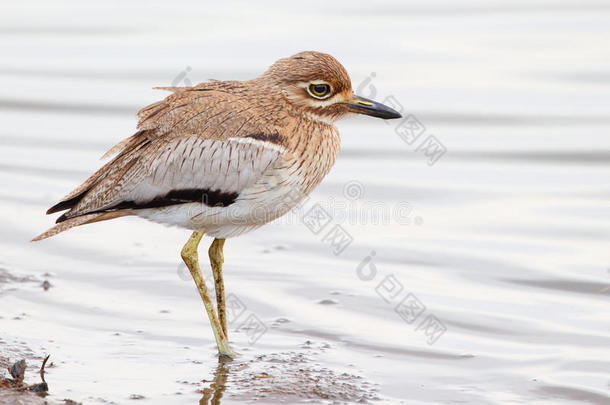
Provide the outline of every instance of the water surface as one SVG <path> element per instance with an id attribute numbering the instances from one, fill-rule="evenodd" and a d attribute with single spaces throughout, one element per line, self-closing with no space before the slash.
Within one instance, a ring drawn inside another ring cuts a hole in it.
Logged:
<path id="1" fill-rule="evenodd" d="M 53 401 L 69 398 L 88 404 L 143 402 L 153 404 L 323 402 L 514 404 L 610 404 L 608 299 L 610 292 L 610 185 L 609 7 L 604 1 L 514 2 L 322 2 L 262 5 L 189 2 L 82 3 L 78 1 L 40 2 L 4 5 L 0 20 L 0 220 L 0 361 L 29 358 L 32 376 L 43 355 L 49 352 L 54 365 L 46 371 Z M 361 118 L 341 122 L 342 154 L 335 168 L 303 208 L 268 226 L 226 243 L 226 284 L 234 305 L 231 339 L 242 356 L 234 363 L 219 365 L 214 355 L 214 341 L 197 293 L 180 264 L 179 250 L 189 233 L 130 218 L 82 227 L 35 245 L 27 241 L 53 223 L 43 212 L 100 165 L 98 158 L 116 142 L 134 132 L 136 110 L 164 96 L 152 86 L 195 83 L 208 79 L 246 79 L 258 74 L 277 58 L 308 49 L 330 52 L 343 62 L 363 96 L 384 100 L 391 96 L 426 129 L 419 137 L 405 133 L 401 123 Z M 320 231 L 302 218 L 315 206 L 325 209 L 331 220 Z M 353 241 L 342 250 L 330 244 L 328 234 L 339 224 Z M 447 151 L 432 163 L 423 146 L 433 139 Z"/>

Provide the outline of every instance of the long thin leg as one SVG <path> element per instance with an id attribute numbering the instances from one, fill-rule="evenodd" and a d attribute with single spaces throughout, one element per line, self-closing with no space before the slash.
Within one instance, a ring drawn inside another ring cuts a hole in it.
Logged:
<path id="1" fill-rule="evenodd" d="M 198 253 L 198 246 L 205 232 L 195 231 L 184 246 L 181 252 L 182 258 L 189 269 L 197 287 L 205 307 L 213 330 L 219 353 L 219 354 L 233 358 L 235 354 L 229 346 L 227 338 L 223 331 L 217 316 L 200 271 Z"/>
<path id="2" fill-rule="evenodd" d="M 216 294 L 217 306 L 219 321 L 225 336 L 228 340 L 228 335 L 225 299 L 224 283 L 223 279 L 222 268 L 224 260 L 223 250 L 225 239 L 215 239 L 210 246 L 208 253 L 214 278 Z"/>

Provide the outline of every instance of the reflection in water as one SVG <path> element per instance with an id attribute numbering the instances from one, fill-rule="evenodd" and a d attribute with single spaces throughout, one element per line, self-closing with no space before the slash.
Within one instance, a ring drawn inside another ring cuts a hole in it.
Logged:
<path id="1" fill-rule="evenodd" d="M 219 362 L 215 372 L 215 377 L 209 388 L 203 389 L 203 397 L 199 400 L 199 405 L 214 405 L 221 404 L 221 400 L 227 386 L 226 385 L 229 373 L 228 361 L 219 358 Z"/>

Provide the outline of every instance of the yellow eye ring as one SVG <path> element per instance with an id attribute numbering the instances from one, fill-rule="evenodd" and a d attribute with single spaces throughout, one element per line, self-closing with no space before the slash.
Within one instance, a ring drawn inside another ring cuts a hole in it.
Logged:
<path id="1" fill-rule="evenodd" d="M 307 87 L 308 94 L 317 99 L 325 99 L 331 96 L 331 87 L 329 84 L 321 83 L 317 84 L 313 83 Z"/>

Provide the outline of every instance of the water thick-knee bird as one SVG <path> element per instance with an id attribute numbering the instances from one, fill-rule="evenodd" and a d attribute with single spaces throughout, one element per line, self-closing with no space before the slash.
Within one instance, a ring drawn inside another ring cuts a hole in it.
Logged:
<path id="1" fill-rule="evenodd" d="M 294 207 L 318 185 L 332 167 L 339 151 L 339 133 L 333 122 L 351 113 L 364 114 L 384 119 L 401 118 L 400 114 L 387 106 L 355 95 L 347 72 L 337 60 L 328 54 L 307 51 L 279 60 L 260 76 L 248 81 L 210 81 L 191 87 L 162 87 L 173 94 L 139 111 L 138 132 L 114 146 L 105 156 L 115 156 L 77 188 L 48 210 L 47 214 L 65 211 L 57 220 L 56 225 L 33 240 L 38 241 L 77 226 L 134 214 L 158 223 L 190 229 L 193 233 L 180 252 L 193 277 L 208 314 L 220 355 L 234 357 L 228 342 L 224 287 L 222 272 L 224 239 L 243 234 L 279 217 Z M 216 289 L 216 309 L 211 299 L 199 267 L 198 246 L 204 234 L 215 238 L 208 251 Z"/>

